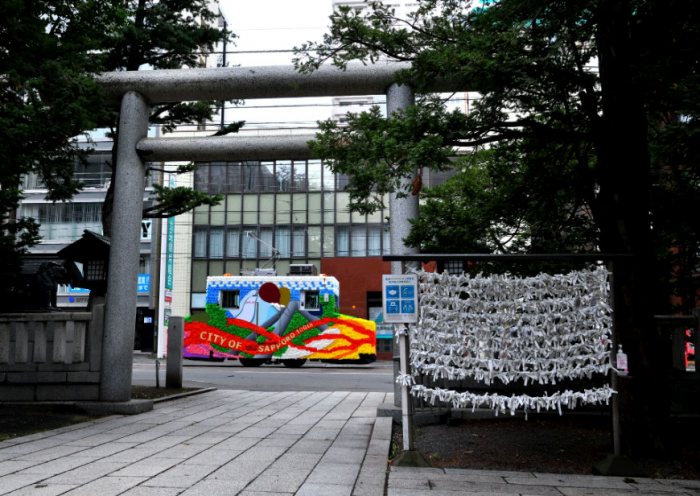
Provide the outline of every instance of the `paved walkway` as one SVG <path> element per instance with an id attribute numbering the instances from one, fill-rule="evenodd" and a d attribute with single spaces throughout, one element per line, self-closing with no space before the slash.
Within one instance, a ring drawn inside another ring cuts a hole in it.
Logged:
<path id="1" fill-rule="evenodd" d="M 420 495 L 441 496 L 462 496 L 466 495 L 483 496 L 509 496 L 522 495 L 547 496 L 700 496 L 700 481 L 664 480 L 641 478 L 633 478 L 515 472 L 454 469 L 391 467 L 388 483 L 388 496 L 416 496 Z"/>
<path id="2" fill-rule="evenodd" d="M 152 412 L 129 417 L 113 416 L 91 422 L 0 443 L 0 494 L 54 496 L 60 494 L 94 496 L 216 496 L 260 496 L 283 495 L 318 496 L 383 495 L 391 429 L 391 418 L 376 419 L 376 407 L 387 399 L 385 393 L 217 391 L 158 404 Z"/>
<path id="3" fill-rule="evenodd" d="M 375 418 L 378 404 L 393 401 L 392 395 L 383 393 L 311 392 L 260 392 L 222 390 L 158 404 L 152 412 L 129 417 L 113 416 L 91 422 L 0 443 L 0 495 L 177 496 L 275 496 L 288 495 L 311 496 L 384 496 L 455 496 L 459 495 L 490 496 L 700 496 L 700 481 L 678 481 L 643 479 L 449 469 L 392 467 L 387 479 L 387 461 L 391 440 L 391 418 Z"/>

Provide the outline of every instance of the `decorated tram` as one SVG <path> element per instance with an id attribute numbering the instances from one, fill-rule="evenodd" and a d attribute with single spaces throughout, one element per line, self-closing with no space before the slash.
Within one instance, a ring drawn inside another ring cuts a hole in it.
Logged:
<path id="1" fill-rule="evenodd" d="M 336 278 L 325 275 L 261 276 L 235 276 L 226 274 L 207 277 L 206 312 L 185 317 L 184 358 L 215 360 L 238 359 L 242 365 L 251 367 L 278 362 L 288 367 L 300 367 L 308 360 L 339 360 L 366 363 L 374 361 L 376 354 L 375 322 L 339 314 L 339 283 Z"/>

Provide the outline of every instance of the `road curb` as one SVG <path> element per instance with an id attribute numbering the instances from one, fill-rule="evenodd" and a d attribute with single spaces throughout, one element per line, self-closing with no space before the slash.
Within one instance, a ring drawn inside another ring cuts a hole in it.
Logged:
<path id="1" fill-rule="evenodd" d="M 214 391 L 219 389 L 216 387 L 208 387 L 210 388 L 205 388 L 178 394 L 164 397 L 155 399 L 152 400 L 154 404 L 170 401 L 187 397 Z"/>
<path id="2" fill-rule="evenodd" d="M 367 452 L 360 469 L 357 479 L 353 488 L 352 496 L 384 496 L 388 477 L 388 458 L 391 444 L 392 428 L 392 419 L 387 417 L 382 418 L 378 417 L 375 422 Z"/>

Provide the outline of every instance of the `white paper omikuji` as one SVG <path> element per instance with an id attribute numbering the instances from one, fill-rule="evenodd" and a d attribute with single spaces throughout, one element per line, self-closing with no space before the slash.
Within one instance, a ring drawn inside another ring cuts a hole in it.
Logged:
<path id="1" fill-rule="evenodd" d="M 418 324 L 408 326 L 410 338 L 410 361 L 413 373 L 451 380 L 472 379 L 489 384 L 498 381 L 504 384 L 519 381 L 523 383 L 555 384 L 560 380 L 590 378 L 595 374 L 607 374 L 612 368 L 610 359 L 612 327 L 611 309 L 608 302 L 609 287 L 607 270 L 600 268 L 577 271 L 562 275 L 541 274 L 535 277 L 523 278 L 502 275 L 486 276 L 438 274 L 416 271 L 420 281 L 420 318 Z M 607 386 L 581 392 L 565 391 L 542 397 L 522 396 L 480 395 L 418 385 L 401 376 L 396 381 L 411 386 L 411 394 L 433 402 L 437 399 L 460 408 L 468 406 L 493 408 L 496 413 L 521 409 L 557 409 L 561 414 L 561 407 L 574 408 L 580 404 L 597 404 L 608 401 L 615 392 Z"/>

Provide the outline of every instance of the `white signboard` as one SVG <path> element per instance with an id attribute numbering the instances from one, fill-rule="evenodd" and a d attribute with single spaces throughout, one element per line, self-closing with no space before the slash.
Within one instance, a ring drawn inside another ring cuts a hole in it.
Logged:
<path id="1" fill-rule="evenodd" d="M 151 240 L 151 237 L 152 226 L 153 222 L 152 219 L 143 219 L 141 223 L 141 241 Z"/>
<path id="2" fill-rule="evenodd" d="M 383 275 L 382 293 L 383 305 L 383 321 L 386 323 L 416 323 L 418 319 L 418 290 L 417 277 L 414 273 L 409 275 Z"/>

